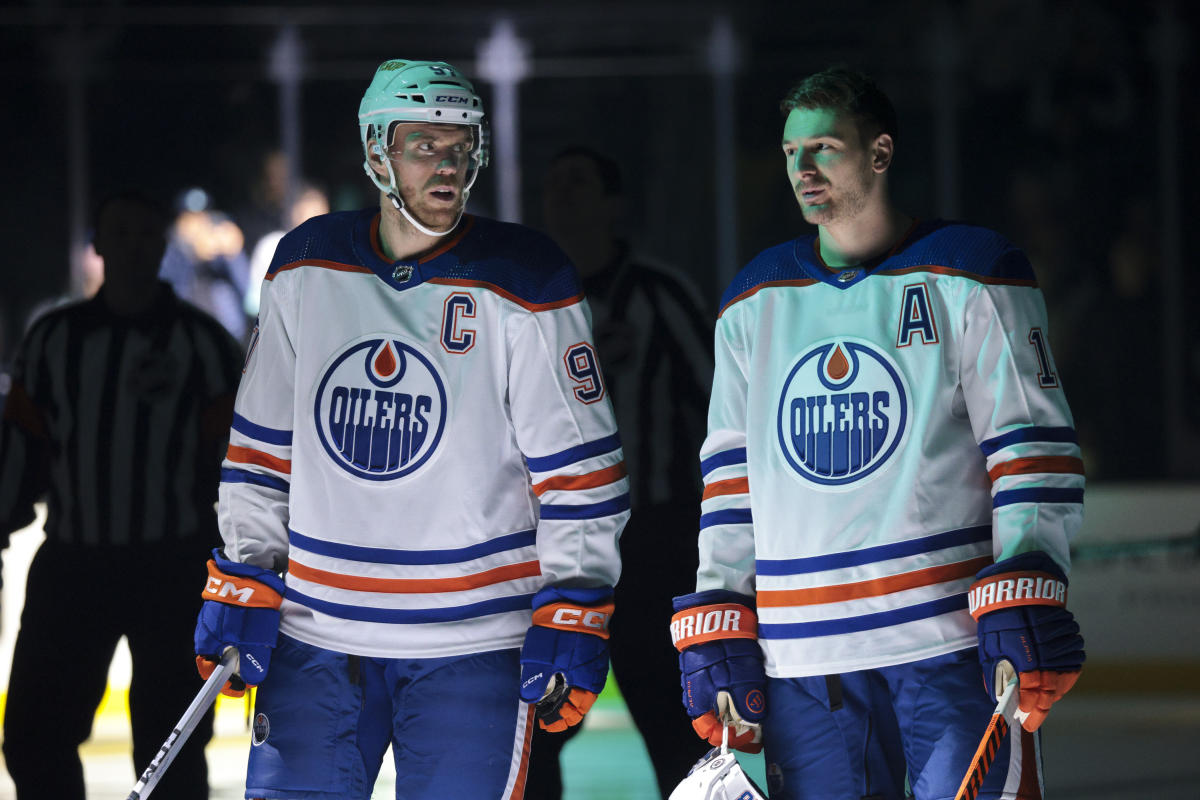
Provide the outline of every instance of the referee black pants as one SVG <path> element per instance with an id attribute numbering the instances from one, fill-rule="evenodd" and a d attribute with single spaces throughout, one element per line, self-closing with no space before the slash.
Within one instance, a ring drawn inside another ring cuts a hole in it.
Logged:
<path id="1" fill-rule="evenodd" d="M 14 653 L 3 727 L 3 753 L 19 799 L 85 800 L 84 775 L 77 747 L 90 736 L 94 715 L 105 691 L 108 668 L 120 637 L 127 636 L 133 664 L 129 701 L 133 743 L 130 788 L 156 753 L 202 685 L 194 664 L 192 638 L 205 576 L 207 541 L 131 548 L 89 548 L 46 543 L 36 552 L 27 577 L 25 602 Z M 203 800 L 209 796 L 204 747 L 213 734 L 211 709 L 159 782 L 154 795 L 179 800 Z"/>

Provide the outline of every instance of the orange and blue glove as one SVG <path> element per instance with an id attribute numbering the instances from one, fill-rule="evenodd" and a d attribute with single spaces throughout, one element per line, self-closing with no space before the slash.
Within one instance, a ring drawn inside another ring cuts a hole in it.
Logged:
<path id="1" fill-rule="evenodd" d="M 1026 731 L 1037 731 L 1053 705 L 1072 687 L 1080 674 L 1085 657 L 1079 626 L 1074 617 L 1066 608 L 1067 580 L 1062 569 L 1044 552 L 1029 552 L 999 562 L 980 570 L 968 594 L 969 610 L 978 623 L 978 644 L 985 685 L 990 696 L 997 697 L 1014 673 L 1019 677 L 1019 702 L 1016 717 Z"/>
<path id="2" fill-rule="evenodd" d="M 535 703 L 539 727 L 552 732 L 560 732 L 581 722 L 605 684 L 609 663 L 608 647 L 609 625 L 614 606 L 611 587 L 585 589 L 575 588 L 547 587 L 535 594 L 533 601 L 533 624 L 527 632 L 521 655 L 521 675 L 520 696 L 526 702 Z"/>
<path id="3" fill-rule="evenodd" d="M 257 686 L 267 677 L 272 650 L 277 642 L 280 614 L 279 609 L 285 590 L 284 581 L 273 571 L 228 560 L 219 549 L 213 549 L 213 558 L 207 562 L 209 574 L 202 595 L 204 600 L 198 618 L 194 638 L 197 668 L 205 680 L 211 675 L 224 651 L 230 647 L 236 648 L 239 654 L 237 673 L 221 690 L 226 696 L 238 697 L 244 694 L 246 685 Z"/>
<path id="4" fill-rule="evenodd" d="M 714 746 L 721 746 L 725 727 L 729 727 L 728 746 L 751 753 L 761 752 L 761 723 L 766 714 L 764 657 L 757 640 L 757 621 L 753 598 L 726 590 L 710 590 L 674 598 L 674 613 L 670 627 L 672 640 L 679 653 L 683 704 L 698 735 Z"/>

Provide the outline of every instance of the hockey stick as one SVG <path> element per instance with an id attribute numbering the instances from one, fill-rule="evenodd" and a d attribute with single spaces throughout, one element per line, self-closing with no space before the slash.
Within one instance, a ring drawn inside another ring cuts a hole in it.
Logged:
<path id="1" fill-rule="evenodd" d="M 1009 680 L 996 706 L 980 743 L 955 797 L 955 800 L 975 800 L 998 750 L 1009 730 L 1009 719 L 1013 715 L 1019 696 L 1017 689 L 1019 685 L 1019 678 L 1015 676 Z"/>
<path id="2" fill-rule="evenodd" d="M 144 800 L 149 796 L 204 714 L 210 707 L 228 679 L 237 670 L 238 652 L 236 648 L 230 647 L 225 650 L 219 663 L 189 706 L 129 794 L 127 800 Z"/>

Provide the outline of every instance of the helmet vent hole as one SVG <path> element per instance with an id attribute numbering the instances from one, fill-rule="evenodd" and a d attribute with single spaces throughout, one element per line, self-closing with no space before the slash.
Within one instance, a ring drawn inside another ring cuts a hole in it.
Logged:
<path id="1" fill-rule="evenodd" d="M 425 96 L 417 94 L 412 94 L 411 98 L 414 102 L 425 103 Z"/>

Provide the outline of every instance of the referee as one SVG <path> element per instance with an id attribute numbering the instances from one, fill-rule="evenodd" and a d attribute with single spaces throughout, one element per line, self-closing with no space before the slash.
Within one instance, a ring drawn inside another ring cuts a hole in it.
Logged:
<path id="1" fill-rule="evenodd" d="M 696 457 L 706 432 L 707 404 L 713 369 L 711 314 L 690 276 L 642 255 L 615 232 L 625 198 L 620 166 L 609 156 L 587 147 L 571 146 L 557 153 L 549 164 L 544 183 L 543 208 L 547 230 L 578 268 L 592 313 L 596 344 L 605 383 L 613 404 L 629 474 L 632 513 L 621 538 L 622 576 L 615 589 L 610 651 L 613 674 L 650 757 L 662 797 L 666 797 L 702 754 L 680 700 L 677 656 L 661 620 L 671 617 L 673 596 L 693 592 L 697 565 L 694 542 L 698 525 L 701 483 Z M 563 735 L 534 731 L 526 798 L 553 800 L 562 796 L 560 750 L 577 729 Z"/>
<path id="2" fill-rule="evenodd" d="M 35 500 L 47 500 L 46 539 L 32 561 L 11 672 L 3 729 L 3 753 L 19 799 L 83 800 L 86 790 L 78 747 L 89 735 L 118 639 L 126 635 L 134 664 L 129 696 L 135 766 L 149 763 L 198 689 L 198 675 L 190 668 L 193 630 L 208 549 L 219 545 L 214 507 L 222 455 L 241 363 L 238 345 L 214 319 L 182 301 L 157 276 L 165 244 L 166 215 L 160 207 L 138 194 L 115 194 L 100 205 L 95 221 L 95 250 L 104 259 L 105 281 L 95 298 L 50 310 L 32 325 L 17 354 L 0 430 L 0 545 L 7 546 L 9 534 L 33 522 Z M 212 733 L 211 711 L 158 785 L 163 797 L 200 800 L 209 796 L 204 748 Z"/>

